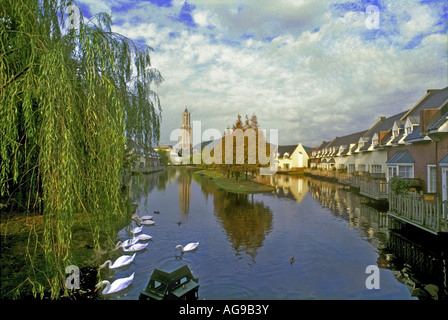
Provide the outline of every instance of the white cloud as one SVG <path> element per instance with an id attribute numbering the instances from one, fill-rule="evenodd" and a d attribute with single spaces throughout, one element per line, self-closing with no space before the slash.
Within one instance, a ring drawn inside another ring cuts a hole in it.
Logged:
<path id="1" fill-rule="evenodd" d="M 368 30 L 365 25 L 366 13 L 361 10 L 332 11 L 326 1 L 220 1 L 190 0 L 195 7 L 192 17 L 197 26 L 192 29 L 172 19 L 179 11 L 184 2 L 179 0 L 171 8 L 163 8 L 144 2 L 120 14 L 120 22 L 113 29 L 135 39 L 140 38 L 156 49 L 152 56 L 152 63 L 161 71 L 165 81 L 157 90 L 163 107 L 162 142 L 167 144 L 172 130 L 179 127 L 181 113 L 187 105 L 192 113 L 192 120 L 202 120 L 202 129 L 211 128 L 223 129 L 234 122 L 238 113 L 242 115 L 256 113 L 262 128 L 279 128 L 279 139 L 282 144 L 302 143 L 312 146 L 334 137 L 367 129 L 381 116 L 389 116 L 411 107 L 426 93 L 426 89 L 446 87 L 446 34 L 437 33 L 443 26 L 437 25 L 440 5 L 422 5 L 417 2 L 386 1 L 381 8 L 380 30 Z M 411 49 L 404 48 L 416 37 L 422 37 Z M 344 5 L 347 1 L 336 1 Z"/>

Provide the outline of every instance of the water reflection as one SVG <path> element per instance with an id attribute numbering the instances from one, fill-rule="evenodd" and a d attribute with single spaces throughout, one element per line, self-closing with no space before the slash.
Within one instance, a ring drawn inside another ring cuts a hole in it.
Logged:
<path id="1" fill-rule="evenodd" d="M 191 191 L 192 176 L 191 173 L 186 170 L 183 170 L 179 172 L 178 180 L 179 198 L 180 209 L 182 214 L 188 214 L 190 205 Z"/>
<path id="2" fill-rule="evenodd" d="M 327 208 L 334 216 L 343 218 L 349 222 L 349 228 L 357 229 L 362 238 L 376 247 L 379 255 L 377 261 L 379 268 L 392 270 L 396 279 L 407 286 L 413 296 L 422 299 L 446 300 L 448 296 L 447 281 L 447 262 L 446 241 L 418 231 L 409 232 L 406 228 L 399 230 L 394 229 L 395 224 L 387 217 L 387 204 L 374 201 L 360 195 L 355 191 L 339 184 L 323 180 L 316 180 L 308 178 L 297 178 L 307 182 L 311 196 L 320 202 L 323 208 Z M 421 239 L 426 239 L 424 243 Z"/>
<path id="3" fill-rule="evenodd" d="M 258 249 L 263 246 L 263 243 L 266 237 L 272 229 L 272 210 L 262 202 L 254 200 L 253 195 L 245 194 L 237 194 L 224 191 L 220 191 L 215 188 L 212 181 L 206 177 L 200 177 L 201 189 L 208 200 L 209 195 L 213 195 L 214 212 L 226 234 L 237 256 L 241 256 L 242 252 L 246 254 L 251 258 L 249 264 L 254 264 Z"/>
<path id="4" fill-rule="evenodd" d="M 222 225 L 237 255 L 240 255 L 242 251 L 251 257 L 251 263 L 255 263 L 255 257 L 259 248 L 263 246 L 263 243 L 266 236 L 272 230 L 272 213 L 270 209 L 261 202 L 253 201 L 248 194 L 234 194 L 226 192 L 220 192 L 214 196 L 215 213 Z"/>
<path id="5" fill-rule="evenodd" d="M 155 267 L 174 259 L 174 245 L 196 241 L 200 242 L 199 250 L 181 257 L 200 279 L 200 298 L 209 299 L 408 299 L 417 296 L 416 290 L 411 288 L 409 279 L 417 274 L 419 269 L 409 256 L 421 257 L 411 244 L 401 258 L 400 248 L 404 250 L 403 235 L 396 241 L 388 221 L 385 208 L 336 183 L 312 179 L 302 176 L 277 175 L 265 177 L 263 181 L 276 187 L 276 192 L 252 195 L 233 194 L 217 190 L 212 181 L 203 176 L 193 174 L 194 170 L 183 168 L 171 168 L 161 172 L 132 177 L 132 183 L 129 193 L 142 214 L 152 214 L 153 210 L 161 210 L 160 214 L 155 216 L 156 226 L 145 228 L 147 233 L 153 236 L 146 251 L 138 254 L 134 263 L 126 270 L 116 272 L 115 277 L 128 276 L 130 272 L 136 271 L 136 277 L 131 287 L 120 296 L 131 299 L 137 298 L 140 292 L 147 284 L 149 276 Z M 381 269 L 381 290 L 367 290 L 365 286 L 366 277 L 364 273 L 366 266 L 376 263 Z M 428 274 L 446 274 L 446 261 L 432 253 L 420 269 L 431 270 Z M 444 289 L 439 280 L 428 280 L 418 276 L 424 287 L 431 283 L 437 286 L 439 299 Z M 412 275 L 405 269 L 405 263 L 414 266 Z M 130 236 L 123 231 L 119 235 L 122 240 Z M 290 263 L 291 255 L 295 257 L 295 263 Z"/>
<path id="6" fill-rule="evenodd" d="M 388 249 L 395 258 L 391 262 L 394 268 L 396 278 L 401 282 L 407 285 L 413 296 L 423 299 L 448 300 L 448 282 L 447 277 L 448 271 L 447 267 L 448 263 L 446 243 L 442 243 L 433 237 L 426 237 L 418 232 L 411 234 L 407 231 L 391 229 L 389 238 Z M 424 236 L 425 241 L 421 241 Z"/>
<path id="7" fill-rule="evenodd" d="M 309 188 L 308 185 L 307 180 L 301 177 L 292 176 L 283 174 L 278 174 L 274 175 L 264 176 L 258 177 L 256 181 L 270 185 L 276 187 L 276 194 L 283 196 L 289 197 L 293 197 L 300 204 L 307 193 Z"/>

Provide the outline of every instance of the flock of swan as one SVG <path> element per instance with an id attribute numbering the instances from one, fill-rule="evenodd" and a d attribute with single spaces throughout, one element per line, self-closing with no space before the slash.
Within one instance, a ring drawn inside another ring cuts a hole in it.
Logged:
<path id="1" fill-rule="evenodd" d="M 125 252 L 134 252 L 134 255 L 122 255 L 113 262 L 110 260 L 105 261 L 99 268 L 104 268 L 108 265 L 110 269 L 117 269 L 128 265 L 132 263 L 138 251 L 142 251 L 147 247 L 148 243 L 138 243 L 138 241 L 145 241 L 153 239 L 150 235 L 144 234 L 135 235 L 143 231 L 143 225 L 154 225 L 153 216 L 146 215 L 141 217 L 134 214 L 131 219 L 139 225 L 131 230 L 132 235 L 132 239 L 128 239 L 123 242 L 119 241 L 115 246 L 115 250 L 121 249 Z M 105 286 L 105 287 L 101 294 L 111 294 L 122 290 L 128 287 L 133 281 L 135 272 L 128 277 L 118 279 L 111 283 L 107 280 L 103 280 L 96 285 L 95 291 Z M 181 253 L 196 250 L 200 242 L 196 242 L 190 243 L 184 246 L 178 244 L 175 248 L 175 253 L 180 247 Z M 159 213 L 159 211 L 154 211 L 154 213 Z"/>

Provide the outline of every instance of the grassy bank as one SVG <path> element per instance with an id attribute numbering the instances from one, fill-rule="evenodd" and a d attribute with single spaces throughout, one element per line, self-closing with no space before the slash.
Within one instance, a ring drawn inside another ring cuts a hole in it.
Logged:
<path id="1" fill-rule="evenodd" d="M 43 237 L 43 216 L 39 214 L 14 212 L 10 213 L 2 212 L 0 216 L 0 238 L 1 242 L 0 253 L 0 299 L 24 299 L 32 297 L 31 281 L 36 280 L 45 285 L 47 280 L 41 271 L 46 268 L 43 250 L 40 243 Z M 94 242 L 91 224 L 86 214 L 76 214 L 72 232 L 71 257 L 71 264 L 75 265 L 81 269 L 81 288 L 83 288 L 83 272 L 88 269 L 96 279 L 96 268 L 100 262 L 110 258 L 109 243 L 114 242 L 116 233 L 111 235 L 100 232 L 100 243 L 104 244 L 104 249 L 98 251 L 93 248 Z M 129 223 L 130 213 L 116 220 L 116 227 L 117 231 Z M 30 255 L 35 256 L 33 260 L 34 269 L 30 265 Z"/>
<path id="2" fill-rule="evenodd" d="M 197 174 L 209 177 L 214 182 L 216 186 L 219 190 L 223 190 L 234 193 L 258 193 L 269 192 L 275 190 L 275 188 L 271 186 L 260 183 L 250 180 L 246 180 L 244 176 L 240 177 L 238 181 L 234 178 L 228 178 L 218 171 L 212 170 L 201 170 L 194 173 Z"/>

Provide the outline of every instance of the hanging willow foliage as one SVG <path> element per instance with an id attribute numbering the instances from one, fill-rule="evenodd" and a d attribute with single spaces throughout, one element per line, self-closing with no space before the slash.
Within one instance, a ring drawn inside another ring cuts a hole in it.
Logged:
<path id="1" fill-rule="evenodd" d="M 81 17 L 76 28 L 65 28 L 68 17 L 66 10 L 72 3 L 68 1 L 3 0 L 0 12 L 0 192 L 3 206 L 14 205 L 20 210 L 38 210 L 43 214 L 44 226 L 43 239 L 36 239 L 36 244 L 41 245 L 45 254 L 46 268 L 43 272 L 48 280 L 46 284 L 36 284 L 37 288 L 50 288 L 53 297 L 57 297 L 65 281 L 65 267 L 70 264 L 70 250 L 74 215 L 78 213 L 88 215 L 96 243 L 94 247 L 99 248 L 99 234 L 108 223 L 122 213 L 119 177 L 123 173 L 126 137 L 131 137 L 140 143 L 151 144 L 158 141 L 161 118 L 161 108 L 157 94 L 150 89 L 152 85 L 159 85 L 163 80 L 159 71 L 151 67 L 150 47 L 137 47 L 131 40 L 111 31 L 111 18 L 106 14 L 99 14 L 87 22 Z M 31 249 L 28 255 L 32 260 L 34 255 Z"/>

